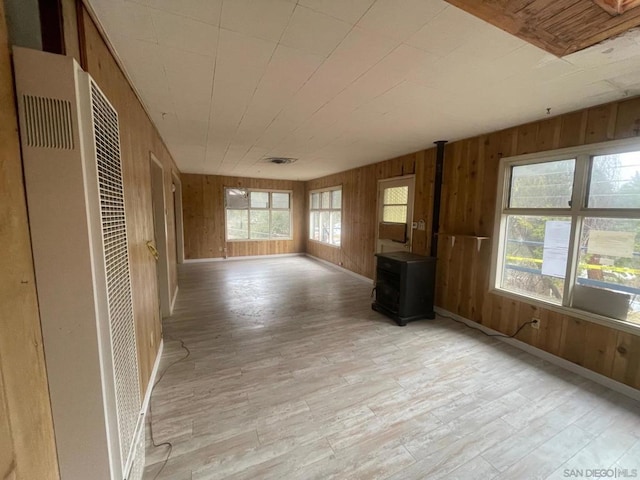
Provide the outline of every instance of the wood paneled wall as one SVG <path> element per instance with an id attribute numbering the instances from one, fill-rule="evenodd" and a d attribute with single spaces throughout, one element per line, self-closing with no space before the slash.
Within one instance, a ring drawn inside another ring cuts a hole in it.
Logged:
<path id="1" fill-rule="evenodd" d="M 177 287 L 177 278 L 173 196 L 171 192 L 172 172 L 179 174 L 174 162 L 157 131 L 112 55 L 87 11 L 83 7 L 81 15 L 80 43 L 86 63 L 85 67 L 119 113 L 122 157 L 132 282 L 134 310 L 139 357 L 141 389 L 145 392 L 156 356 L 161 333 L 155 261 L 145 244 L 154 238 L 150 167 L 150 151 L 163 164 L 167 225 L 169 262 L 170 290 L 172 296 Z"/>
<path id="2" fill-rule="evenodd" d="M 491 242 L 484 242 L 478 253 L 474 240 L 458 237 L 453 247 L 449 241 L 439 242 L 438 259 L 437 304 L 445 309 L 504 333 L 511 334 L 523 323 L 535 316 L 541 319 L 540 330 L 525 328 L 517 337 L 524 342 L 636 388 L 640 388 L 640 337 L 611 328 L 561 314 L 527 303 L 488 293 L 491 262 Z M 493 236 L 497 175 L 500 158 L 510 156 L 638 136 L 640 121 L 640 97 L 634 99 L 612 103 L 564 115 L 453 143 L 446 148 L 441 216 L 441 232 Z"/>
<path id="3" fill-rule="evenodd" d="M 308 193 L 312 190 L 342 185 L 342 246 L 338 248 L 307 240 L 306 252 L 312 255 L 344 267 L 366 277 L 373 278 L 375 265 L 374 258 L 376 246 L 377 204 L 378 180 L 415 174 L 415 197 L 413 218 L 416 222 L 423 219 L 429 227 L 432 215 L 435 166 L 435 149 L 419 152 L 306 182 L 306 198 L 308 203 Z M 429 231 L 413 230 L 412 251 L 421 254 L 428 254 L 431 247 L 431 236 Z"/>
<path id="4" fill-rule="evenodd" d="M 519 340 L 636 388 L 640 388 L 640 336 L 631 334 L 489 293 L 489 274 L 491 266 L 491 242 L 484 241 L 479 252 L 474 238 L 457 237 L 453 247 L 449 236 L 443 235 L 438 243 L 438 258 L 436 304 L 447 310 L 504 333 L 511 334 L 523 323 L 535 316 L 541 319 L 540 330 L 525 328 L 518 336 Z M 445 151 L 443 188 L 440 215 L 440 233 L 493 236 L 497 176 L 499 160 L 503 157 L 637 136 L 640 123 L 640 97 L 591 108 L 477 137 L 448 144 Z M 415 165 L 416 176 L 415 219 L 424 218 L 427 222 L 427 232 L 415 232 L 413 251 L 422 254 L 429 252 L 430 224 L 436 148 L 308 182 L 307 190 L 343 184 L 343 248 L 338 249 L 307 241 L 307 252 L 371 278 L 373 274 L 373 255 L 375 247 L 376 180 L 409 173 Z"/>
<path id="5" fill-rule="evenodd" d="M 185 259 L 221 258 L 225 256 L 225 249 L 228 257 L 294 253 L 304 252 L 304 243 L 305 233 L 303 228 L 305 215 L 304 183 L 295 181 L 260 179 L 223 176 L 215 176 L 188 174 L 182 174 L 184 225 L 184 243 Z M 277 241 L 247 241 L 225 242 L 225 222 L 224 191 L 225 187 L 241 187 L 259 189 L 292 190 L 292 213 L 293 239 Z"/>
<path id="6" fill-rule="evenodd" d="M 0 106 L 0 190 L 2 197 L 0 204 L 0 244 L 4 249 L 0 261 L 0 479 L 55 479 L 59 477 L 38 309 L 22 171 L 11 63 L 4 4 L 0 1 Z"/>

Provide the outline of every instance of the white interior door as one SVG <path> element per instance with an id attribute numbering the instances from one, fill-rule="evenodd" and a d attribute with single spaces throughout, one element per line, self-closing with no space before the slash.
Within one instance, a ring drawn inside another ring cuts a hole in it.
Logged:
<path id="1" fill-rule="evenodd" d="M 400 251 L 411 252 L 412 228 L 415 176 L 407 176 L 378 181 L 378 206 L 377 253 Z"/>

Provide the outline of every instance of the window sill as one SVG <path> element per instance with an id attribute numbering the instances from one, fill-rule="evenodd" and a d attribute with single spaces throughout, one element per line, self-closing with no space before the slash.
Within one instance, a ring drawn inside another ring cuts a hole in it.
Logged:
<path id="1" fill-rule="evenodd" d="M 587 321 L 636 335 L 640 335 L 640 324 L 622 320 L 618 320 L 570 307 L 555 304 L 531 297 L 508 291 L 497 288 L 491 288 L 489 293 L 525 303 L 531 305 L 578 319 Z"/>

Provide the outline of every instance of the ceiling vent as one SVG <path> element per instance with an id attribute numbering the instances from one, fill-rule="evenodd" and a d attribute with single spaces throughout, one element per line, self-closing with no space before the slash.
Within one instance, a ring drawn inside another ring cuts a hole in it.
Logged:
<path id="1" fill-rule="evenodd" d="M 280 157 L 268 157 L 263 160 L 263 161 L 267 163 L 273 163 L 271 164 L 281 165 L 290 164 L 296 162 L 297 160 L 296 158 Z"/>

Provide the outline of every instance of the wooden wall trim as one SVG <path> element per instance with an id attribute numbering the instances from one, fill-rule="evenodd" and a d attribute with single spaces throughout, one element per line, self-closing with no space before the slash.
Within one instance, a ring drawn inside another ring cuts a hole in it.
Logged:
<path id="1" fill-rule="evenodd" d="M 0 190 L 2 194 L 0 205 L 0 243 L 5 249 L 0 260 L 0 303 L 2 310 L 0 317 L 0 476 L 4 479 L 59 479 L 58 468 L 37 300 L 24 188 L 11 63 L 4 4 L 0 2 L 0 107 Z"/>

